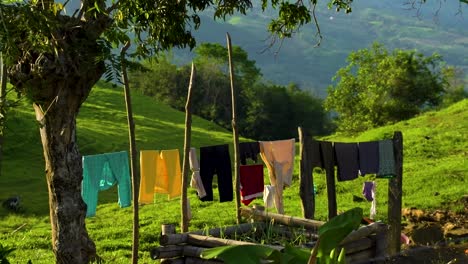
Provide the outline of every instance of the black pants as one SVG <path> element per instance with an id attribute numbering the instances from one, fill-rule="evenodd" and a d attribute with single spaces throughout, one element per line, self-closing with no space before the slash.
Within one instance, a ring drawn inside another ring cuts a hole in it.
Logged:
<path id="1" fill-rule="evenodd" d="M 213 201 L 213 194 L 212 183 L 214 174 L 216 174 L 218 179 L 218 189 L 220 198 L 220 202 L 231 201 L 233 200 L 232 172 L 228 144 L 223 145 L 200 147 L 200 174 L 206 194 L 206 196 L 200 199 L 203 201 Z"/>

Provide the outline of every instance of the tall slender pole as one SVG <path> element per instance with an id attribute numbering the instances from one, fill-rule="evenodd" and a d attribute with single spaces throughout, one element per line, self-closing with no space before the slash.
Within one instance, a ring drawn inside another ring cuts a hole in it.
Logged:
<path id="1" fill-rule="evenodd" d="M 135 126 L 133 118 L 132 106 L 131 101 L 130 91 L 125 60 L 125 56 L 126 52 L 130 46 L 130 42 L 127 42 L 125 46 L 121 49 L 121 61 L 122 75 L 124 86 L 125 98 L 129 131 L 130 151 L 130 160 L 132 180 L 133 206 L 133 227 L 132 250 L 132 264 L 138 264 L 139 233 L 139 217 L 138 204 L 140 175 L 139 174 L 139 168 L 137 165 L 137 152 L 135 138 Z"/>
<path id="2" fill-rule="evenodd" d="M 3 135 L 5 123 L 6 108 L 5 99 L 6 95 L 7 73 L 6 65 L 4 64 L 3 55 L 4 54 L 0 53 L 0 172 L 1 170 L 1 166 L 3 159 L 3 147 L 4 135 Z"/>
<path id="3" fill-rule="evenodd" d="M 192 89 L 196 72 L 194 64 L 192 62 L 191 74 L 188 89 L 187 99 L 185 107 L 186 112 L 185 125 L 184 148 L 184 156 L 182 170 L 182 188 L 181 211 L 181 232 L 188 232 L 188 221 L 189 223 L 188 214 L 188 206 L 187 195 L 188 179 L 189 161 L 189 157 L 191 142 L 191 130 L 192 118 L 191 107 L 192 103 L 191 99 L 192 95 Z"/>
<path id="4" fill-rule="evenodd" d="M 401 131 L 395 131 L 393 138 L 393 146 L 395 159 L 396 177 L 390 179 L 388 186 L 388 221 L 390 228 L 388 239 L 389 249 L 389 254 L 392 255 L 399 253 L 401 249 L 401 244 L 400 240 L 401 232 L 401 217 L 402 199 L 403 165 L 403 137 Z"/>
<path id="5" fill-rule="evenodd" d="M 315 215 L 315 198 L 314 191 L 313 170 L 313 166 L 310 162 L 312 159 L 312 136 L 308 133 L 301 127 L 298 127 L 298 131 L 300 144 L 300 193 L 301 201 L 302 205 L 303 217 L 307 219 L 314 219 Z"/>
<path id="6" fill-rule="evenodd" d="M 226 33 L 228 51 L 229 65 L 230 80 L 232 100 L 232 124 L 234 143 L 234 163 L 235 187 L 236 209 L 236 216 L 237 224 L 239 224 L 241 220 L 240 209 L 241 205 L 240 204 L 240 181 L 239 162 L 240 158 L 239 149 L 239 137 L 237 129 L 236 118 L 236 95 L 234 83 L 233 64 L 232 58 L 232 54 L 231 39 L 229 33 Z"/>

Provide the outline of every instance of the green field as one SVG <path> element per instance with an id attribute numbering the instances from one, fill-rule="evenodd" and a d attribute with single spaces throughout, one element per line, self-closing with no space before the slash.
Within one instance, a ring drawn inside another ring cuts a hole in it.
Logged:
<path id="1" fill-rule="evenodd" d="M 415 207 L 432 209 L 445 207 L 447 203 L 455 201 L 468 193 L 468 165 L 467 158 L 468 140 L 468 99 L 437 112 L 429 112 L 411 120 L 366 132 L 353 138 L 335 135 L 325 139 L 341 141 L 361 141 L 391 138 L 395 130 L 403 131 L 404 144 L 403 207 Z M 9 259 L 13 263 L 25 263 L 30 260 L 34 263 L 50 263 L 54 261 L 51 246 L 49 216 L 42 150 L 31 104 L 24 100 L 22 106 L 9 113 L 4 145 L 0 181 L 0 201 L 15 195 L 21 196 L 24 209 L 20 214 L 12 214 L 0 208 L 0 240 L 3 245 L 16 248 Z M 82 155 L 128 150 L 128 137 L 123 90 L 99 82 L 83 106 L 78 117 L 78 141 Z M 132 208 L 118 208 L 116 187 L 99 194 L 99 204 L 95 218 L 87 218 L 87 228 L 98 249 L 98 254 L 108 263 L 128 263 L 131 256 Z M 174 110 L 147 97 L 133 94 L 133 99 L 138 149 L 182 149 L 185 113 Z M 156 245 L 162 223 L 180 223 L 180 199 L 168 200 L 166 196 L 156 196 L 154 204 L 140 207 L 140 263 L 154 263 L 149 256 L 149 250 Z M 193 216 L 189 230 L 228 225 L 235 223 L 235 202 L 199 202 L 195 190 L 190 188 L 189 195 Z M 232 134 L 210 122 L 194 117 L 193 123 L 192 146 L 196 147 L 219 144 L 232 143 Z M 368 175 L 351 182 L 337 183 L 338 210 L 342 211 L 358 206 L 368 213 L 371 204 L 364 202 L 353 202 L 353 195 L 361 196 L 362 181 L 374 179 Z M 284 192 L 284 205 L 286 214 L 297 216 L 301 215 L 298 174 L 298 157 L 296 157 L 293 185 Z M 326 220 L 327 206 L 324 172 L 316 171 L 314 178 L 318 188 L 316 214 L 318 219 Z M 385 220 L 387 200 L 387 179 L 377 179 L 377 207 L 379 219 Z M 449 204 L 454 211 L 464 209 L 456 204 Z M 261 199 L 254 203 L 262 204 Z"/>

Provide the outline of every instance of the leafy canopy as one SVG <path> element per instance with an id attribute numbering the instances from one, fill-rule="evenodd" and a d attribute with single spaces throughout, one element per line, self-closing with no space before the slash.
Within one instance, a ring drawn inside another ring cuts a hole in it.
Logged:
<path id="1" fill-rule="evenodd" d="M 352 132 L 356 132 L 410 118 L 424 110 L 438 105 L 444 93 L 445 81 L 442 71 L 443 67 L 441 55 L 435 54 L 427 56 L 412 50 L 395 49 L 392 53 L 388 52 L 382 44 L 374 43 L 371 48 L 359 50 L 350 54 L 346 60 L 350 63 L 345 67 L 339 69 L 333 79 L 337 81 L 336 85 L 328 87 L 328 95 L 325 101 L 326 110 L 333 110 L 338 114 L 337 123 L 338 130 Z"/>

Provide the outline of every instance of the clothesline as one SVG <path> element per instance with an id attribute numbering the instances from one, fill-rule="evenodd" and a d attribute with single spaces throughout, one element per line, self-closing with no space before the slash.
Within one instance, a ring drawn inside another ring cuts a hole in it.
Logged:
<path id="1" fill-rule="evenodd" d="M 256 198 L 263 197 L 266 208 L 274 205 L 279 213 L 284 213 L 282 198 L 283 189 L 291 185 L 295 151 L 295 139 L 288 140 L 245 142 L 239 144 L 241 163 L 240 172 L 241 188 L 240 192 L 242 204 L 247 205 Z M 346 143 L 319 141 L 312 140 L 309 147 L 314 154 L 311 159 L 305 161 L 310 163 L 311 167 L 331 168 L 336 165 L 338 169 L 337 177 L 339 181 L 356 179 L 358 174 L 373 173 L 388 176 L 395 172 L 380 173 L 384 168 L 378 164 L 394 164 L 392 144 L 391 140 L 357 143 Z M 88 216 L 94 216 L 97 200 L 97 193 L 101 190 L 107 189 L 116 184 L 126 194 L 119 194 L 119 203 L 122 207 L 129 206 L 130 175 L 121 171 L 128 172 L 128 162 L 127 151 L 122 152 L 83 156 L 84 177 L 83 184 L 83 197 L 88 205 Z M 179 149 L 172 150 L 140 150 L 140 161 L 141 175 L 139 197 L 139 204 L 153 203 L 155 194 L 167 194 L 170 199 L 181 195 L 181 171 Z M 200 154 L 201 162 L 199 163 L 196 156 L 196 148 L 191 148 L 189 159 L 192 172 L 191 186 L 197 190 L 198 196 L 202 201 L 213 201 L 212 180 L 216 173 L 218 181 L 219 202 L 233 201 L 232 170 L 228 144 L 220 145 L 200 147 Z M 270 185 L 265 187 L 263 180 L 263 164 L 247 164 L 248 159 L 258 163 L 258 154 L 268 169 Z M 111 161 L 116 158 L 120 159 L 118 163 Z"/>

